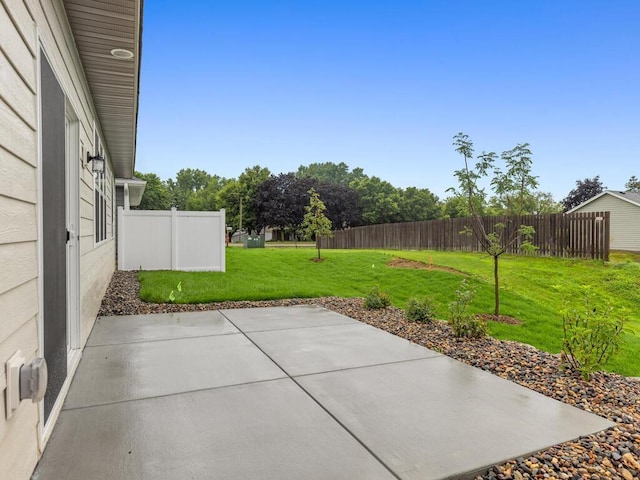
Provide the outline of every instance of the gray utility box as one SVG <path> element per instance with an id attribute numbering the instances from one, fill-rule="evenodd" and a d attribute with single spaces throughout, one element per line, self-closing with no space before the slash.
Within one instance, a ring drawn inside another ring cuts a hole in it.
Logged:
<path id="1" fill-rule="evenodd" d="M 265 244 L 265 235 L 247 235 L 243 237 L 243 242 L 244 248 L 264 248 Z"/>

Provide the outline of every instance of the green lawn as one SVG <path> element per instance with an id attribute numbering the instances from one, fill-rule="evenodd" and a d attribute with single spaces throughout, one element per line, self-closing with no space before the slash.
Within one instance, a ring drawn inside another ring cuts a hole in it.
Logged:
<path id="1" fill-rule="evenodd" d="M 227 272 L 140 272 L 141 298 L 151 302 L 167 302 L 173 289 L 176 302 L 193 303 L 233 300 L 259 300 L 300 297 L 341 296 L 346 297 L 363 296 L 375 285 L 390 294 L 394 305 L 403 308 L 411 296 L 432 298 L 440 318 L 447 319 L 448 304 L 465 276 L 477 289 L 478 293 L 471 307 L 472 312 L 489 313 L 493 310 L 492 258 L 474 253 L 423 251 L 360 251 L 328 250 L 322 252 L 324 262 L 311 262 L 316 250 L 302 249 L 252 249 L 230 248 L 227 252 Z M 580 301 L 582 285 L 591 285 L 595 305 L 609 304 L 627 310 L 628 319 L 623 346 L 618 356 L 608 363 L 607 369 L 626 375 L 640 376 L 640 264 L 637 257 L 626 255 L 614 255 L 611 262 L 508 256 L 501 257 L 501 313 L 515 317 L 522 321 L 521 326 L 490 322 L 489 333 L 497 338 L 521 341 L 553 353 L 559 352 L 562 344 L 562 296 L 558 291 L 558 286 L 573 300 Z M 438 266 L 449 267 L 464 273 L 452 273 L 444 271 L 390 268 L 385 264 L 395 256 Z M 183 290 L 178 292 L 178 282 Z"/>

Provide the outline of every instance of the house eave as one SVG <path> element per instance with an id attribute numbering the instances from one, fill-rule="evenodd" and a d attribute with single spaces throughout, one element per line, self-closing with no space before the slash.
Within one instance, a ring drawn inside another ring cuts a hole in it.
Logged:
<path id="1" fill-rule="evenodd" d="M 130 179 L 124 178 L 116 178 L 115 183 L 116 187 L 128 185 L 127 186 L 129 198 L 129 205 L 135 207 L 140 205 L 146 186 L 146 181 L 135 178 Z"/>
<path id="2" fill-rule="evenodd" d="M 142 37 L 143 0 L 112 0 L 108 2 L 97 2 L 93 0 L 62 0 L 95 107 L 95 113 L 107 152 L 116 176 L 123 178 L 132 178 L 135 166 L 135 161 Z M 111 53 L 114 48 L 133 52 L 133 57 L 129 59 L 117 58 Z"/>

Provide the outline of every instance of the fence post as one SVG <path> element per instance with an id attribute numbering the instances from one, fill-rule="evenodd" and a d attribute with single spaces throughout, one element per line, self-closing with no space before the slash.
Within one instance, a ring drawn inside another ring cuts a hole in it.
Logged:
<path id="1" fill-rule="evenodd" d="M 605 231 L 604 242 L 604 260 L 609 262 L 610 246 L 610 211 L 605 211 L 604 214 Z"/>
<path id="2" fill-rule="evenodd" d="M 178 237 L 177 230 L 177 211 L 176 207 L 172 207 L 171 210 L 171 270 L 177 270 L 178 268 L 177 264 L 178 248 L 177 241 Z"/>
<path id="3" fill-rule="evenodd" d="M 117 270 L 124 270 L 124 266 L 125 244 L 124 240 L 125 236 L 124 209 L 121 205 L 117 209 L 117 222 L 118 230 L 117 234 L 118 238 L 117 265 Z"/>
<path id="4" fill-rule="evenodd" d="M 226 238 L 225 238 L 227 234 L 226 229 L 226 213 L 225 209 L 220 209 L 220 218 L 219 216 L 220 229 L 222 233 L 222 237 L 220 243 L 221 272 L 226 272 Z"/>

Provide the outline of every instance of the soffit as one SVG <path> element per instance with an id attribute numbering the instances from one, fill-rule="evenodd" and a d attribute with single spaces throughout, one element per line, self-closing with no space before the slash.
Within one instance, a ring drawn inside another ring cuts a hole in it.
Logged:
<path id="1" fill-rule="evenodd" d="M 141 48 L 142 6 L 143 0 L 63 0 L 68 19 L 91 92 L 107 150 L 117 177 L 131 178 L 134 172 L 136 139 Z M 122 49 L 131 51 L 134 55 L 131 59 L 115 58 L 111 53 L 111 49 Z"/>

